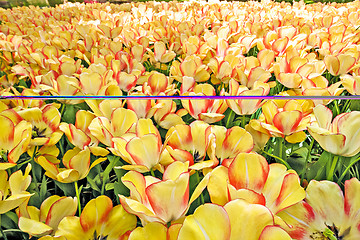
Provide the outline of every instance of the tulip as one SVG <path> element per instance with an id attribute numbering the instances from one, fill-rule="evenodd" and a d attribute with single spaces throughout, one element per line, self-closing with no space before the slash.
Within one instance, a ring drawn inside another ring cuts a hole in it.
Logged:
<path id="1" fill-rule="evenodd" d="M 178 240 L 191 239 L 227 240 L 243 239 L 246 240 L 276 240 L 274 239 L 291 240 L 290 236 L 281 228 L 274 225 L 274 219 L 270 211 L 266 207 L 255 204 L 251 204 L 239 199 L 227 203 L 224 207 L 213 204 L 206 204 L 198 207 L 193 214 L 186 217 L 182 226 L 179 232 Z"/>
<path id="2" fill-rule="evenodd" d="M 188 85 L 192 85 L 196 82 L 203 82 L 207 81 L 210 77 L 210 75 L 207 70 L 207 66 L 203 64 L 201 58 L 195 55 L 193 55 L 185 58 L 181 63 L 177 61 L 174 61 L 170 69 L 170 73 L 173 78 L 179 82 L 183 83 L 184 86 L 181 87 L 181 92 L 185 92 L 188 88 L 189 89 Z M 184 85 L 185 80 L 187 85 Z"/>
<path id="3" fill-rule="evenodd" d="M 356 61 L 356 59 L 350 55 L 344 54 L 340 54 L 337 56 L 333 56 L 331 55 L 325 56 L 324 60 L 326 67 L 326 68 L 330 73 L 331 75 L 336 76 L 345 74 L 349 72 L 354 65 Z"/>
<path id="4" fill-rule="evenodd" d="M 132 165 L 123 165 L 122 169 L 133 170 L 140 172 L 147 172 L 157 167 L 162 172 L 162 167 L 158 164 L 164 161 L 168 162 L 169 160 L 163 159 L 169 157 L 168 154 L 164 153 L 165 147 L 162 143 L 160 134 L 150 119 L 140 119 L 136 125 L 136 130 L 134 134 L 126 137 L 114 138 L 113 140 L 114 144 L 114 148 L 110 148 L 114 155 L 121 156 L 123 160 L 124 160 Z M 170 156 L 170 162 L 174 161 Z"/>
<path id="5" fill-rule="evenodd" d="M 31 123 L 32 127 L 32 138 L 30 142 L 30 145 L 38 146 L 43 145 L 49 145 L 47 146 L 55 145 L 59 141 L 63 134 L 59 128 L 61 117 L 59 111 L 54 105 L 48 104 L 38 108 L 38 107 L 26 109 L 18 111 L 18 114 L 26 121 Z"/>
<path id="6" fill-rule="evenodd" d="M 211 133 L 211 127 L 207 123 L 200 121 L 195 121 L 188 125 L 177 125 L 169 129 L 166 135 L 167 144 L 166 148 L 170 155 L 177 161 L 185 162 L 189 162 L 190 168 L 196 170 L 217 166 L 218 162 L 216 159 L 206 160 L 204 161 L 208 147 L 212 144 L 213 139 L 213 135 Z"/>
<path id="7" fill-rule="evenodd" d="M 169 50 L 166 49 L 166 46 L 164 42 L 158 41 L 160 42 L 155 42 L 154 47 L 154 60 L 157 62 L 163 63 L 167 63 L 174 59 L 176 57 L 176 53 L 173 51 L 171 46 Z"/>
<path id="8" fill-rule="evenodd" d="M 299 102 L 295 100 L 288 101 L 269 101 L 265 103 L 262 107 L 263 112 L 259 119 L 261 126 L 270 132 L 272 136 L 279 137 L 285 137 L 286 140 L 291 143 L 301 142 L 306 139 L 306 134 L 303 132 L 310 123 L 310 116 L 308 115 L 313 105 L 312 101 Z"/>
<path id="9" fill-rule="evenodd" d="M 306 195 L 305 202 L 301 202 L 279 213 L 279 216 L 287 222 L 287 229 L 292 237 L 300 240 L 305 239 L 310 239 L 316 237 L 324 239 L 341 239 L 346 240 L 359 239 L 360 237 L 359 205 L 360 201 L 359 193 L 360 187 L 359 179 L 354 178 L 345 181 L 344 194 L 336 183 L 325 180 L 321 181 L 311 180 L 306 190 Z M 329 201 L 322 201 L 327 198 Z"/>
<path id="10" fill-rule="evenodd" d="M 97 239 L 107 239 L 112 240 L 125 238 L 136 226 L 136 217 L 126 212 L 121 205 L 113 206 L 111 199 L 106 196 L 100 196 L 95 199 L 90 200 L 86 205 L 81 213 L 80 217 L 72 216 L 65 217 L 58 225 L 58 229 L 55 233 L 55 237 L 64 237 L 67 239 L 77 240 L 92 239 L 95 237 Z"/>
<path id="11" fill-rule="evenodd" d="M 360 93 L 360 76 L 352 75 L 345 74 L 345 75 L 340 76 L 340 77 L 342 84 L 348 92 L 352 95 L 359 95 Z"/>
<path id="12" fill-rule="evenodd" d="M 314 108 L 314 113 L 317 121 L 312 123 L 308 126 L 308 130 L 310 134 L 320 145 L 323 149 L 327 151 L 336 155 L 344 156 L 349 157 L 356 155 L 360 150 L 360 146 L 359 141 L 360 135 L 359 131 L 353 131 L 360 128 L 360 112 L 356 111 L 341 114 L 335 117 L 331 123 L 332 115 L 332 111 L 323 105 L 319 105 Z"/>
<path id="13" fill-rule="evenodd" d="M 175 102 L 172 100 L 163 100 L 161 99 L 157 101 L 157 105 L 159 106 L 155 111 L 153 116 L 156 123 L 161 127 L 165 129 L 170 129 L 170 128 L 179 124 L 185 124 L 181 117 L 187 114 L 187 112 L 185 109 L 181 109 L 177 111 L 176 112 L 177 107 Z"/>
<path id="14" fill-rule="evenodd" d="M 61 123 L 59 128 L 66 136 L 69 141 L 75 146 L 83 150 L 88 147 L 93 154 L 97 156 L 104 156 L 108 154 L 108 151 L 98 146 L 99 141 L 95 139 L 95 137 L 91 135 L 90 131 L 88 127 L 93 119 L 95 118 L 94 114 L 83 110 L 79 110 L 76 114 L 76 118 L 75 125 L 66 123 Z"/>
<path id="15" fill-rule="evenodd" d="M 31 165 L 29 163 L 24 172 L 23 175 L 20 169 L 9 176 L 5 170 L 0 170 L 0 214 L 3 214 L 17 207 L 21 204 L 29 200 L 29 198 L 33 195 L 26 191 L 29 186 L 31 182 L 31 177 L 28 175 L 31 169 Z"/>
<path id="16" fill-rule="evenodd" d="M 0 143 L 1 159 L 4 159 L 0 163 L 0 170 L 4 170 L 15 166 L 19 158 L 22 153 L 26 152 L 31 140 L 31 125 L 29 122 L 25 121 L 13 110 L 5 110 L 0 113 L 0 131 L 1 129 Z"/>
<path id="17" fill-rule="evenodd" d="M 104 117 L 100 116 L 93 119 L 88 127 L 92 135 L 102 143 L 109 147 L 113 145 L 112 139 L 115 137 L 119 137 L 123 135 L 132 130 L 138 120 L 135 112 L 131 110 L 123 108 L 117 108 L 112 111 L 107 111 L 111 113 L 110 117 Z"/>
<path id="18" fill-rule="evenodd" d="M 53 163 L 48 160 L 43 156 L 38 157 L 37 162 L 46 170 L 45 174 L 49 177 L 57 181 L 64 183 L 69 183 L 77 181 L 82 179 L 86 177 L 91 169 L 98 164 L 106 160 L 106 158 L 97 158 L 90 166 L 90 152 L 89 148 L 85 148 L 85 151 L 78 148 L 68 150 L 63 157 L 62 162 L 65 168 L 61 168 L 61 167 Z"/>
<path id="19" fill-rule="evenodd" d="M 259 82 L 255 82 L 252 89 L 248 89 L 248 88 L 244 86 L 240 86 L 235 80 L 231 79 L 229 82 L 229 95 L 234 96 L 265 96 L 269 94 L 270 88 L 269 84 Z M 238 115 L 249 115 L 255 113 L 262 104 L 262 99 L 255 100 L 243 99 L 239 99 L 237 100 L 226 100 L 229 107 Z"/>
<path id="20" fill-rule="evenodd" d="M 252 203 L 260 204 L 265 206 L 275 215 L 282 210 L 299 202 L 305 197 L 305 193 L 304 189 L 300 187 L 299 178 L 295 171 L 291 170 L 286 170 L 285 166 L 277 163 L 268 165 L 265 158 L 255 153 L 239 153 L 230 164 L 228 167 L 222 166 L 215 168 L 212 172 L 209 180 L 208 189 L 210 196 L 212 202 L 220 205 L 224 205 L 231 200 L 240 198 Z"/>
<path id="21" fill-rule="evenodd" d="M 74 216 L 76 212 L 77 208 L 77 199 L 69 197 L 61 197 L 56 195 L 52 195 L 43 201 L 39 209 L 34 206 L 20 206 L 18 213 L 19 217 L 19 222 L 18 224 L 21 231 L 26 232 L 33 236 L 40 237 L 44 235 L 49 234 L 55 233 L 57 229 L 59 223 L 64 217 L 69 216 Z"/>
<path id="22" fill-rule="evenodd" d="M 150 222 L 159 222 L 165 224 L 182 218 L 188 210 L 191 204 L 201 193 L 207 184 L 208 178 L 206 175 L 203 179 L 197 186 L 189 201 L 189 180 L 190 174 L 188 171 L 188 163 L 184 163 L 177 161 L 168 166 L 165 170 L 162 180 L 149 176 L 144 177 L 143 175 L 135 171 L 131 171 L 125 174 L 121 179 L 124 185 L 130 189 L 130 197 L 126 197 L 119 195 L 121 204 L 127 212 L 137 215 L 140 218 L 144 225 Z"/>
<path id="23" fill-rule="evenodd" d="M 193 118 L 209 123 L 213 123 L 219 121 L 224 117 L 223 113 L 225 112 L 228 107 L 226 101 L 219 99 L 214 100 L 210 99 L 192 99 L 188 100 L 181 100 L 183 106 L 189 113 Z M 215 90 L 213 86 L 209 84 L 199 84 L 194 87 L 191 92 L 182 94 L 188 96 L 212 96 L 216 95 Z"/>
<path id="24" fill-rule="evenodd" d="M 211 125 L 211 131 L 215 136 L 215 143 L 208 148 L 208 155 L 220 162 L 222 164 L 226 166 L 229 164 L 238 153 L 245 152 L 250 152 L 253 148 L 254 142 L 253 144 L 253 139 L 250 133 L 246 131 L 242 128 L 237 126 L 231 127 L 233 128 L 227 129 L 223 126 Z"/>

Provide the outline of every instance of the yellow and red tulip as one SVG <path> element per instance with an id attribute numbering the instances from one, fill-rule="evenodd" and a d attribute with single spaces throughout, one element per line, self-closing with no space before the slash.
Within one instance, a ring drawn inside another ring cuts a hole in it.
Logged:
<path id="1" fill-rule="evenodd" d="M 209 123 L 219 122 L 224 117 L 223 113 L 225 112 L 228 107 L 226 101 L 221 99 L 191 99 L 189 100 L 181 100 L 183 106 L 193 118 Z M 216 96 L 215 90 L 213 86 L 209 84 L 199 84 L 192 88 L 191 92 L 184 93 L 183 96 Z"/>
<path id="2" fill-rule="evenodd" d="M 195 121 L 188 125 L 177 125 L 169 129 L 166 135 L 167 144 L 166 148 L 170 155 L 177 161 L 185 162 L 189 162 L 190 168 L 196 170 L 212 167 L 215 167 L 218 163 L 217 159 L 206 160 L 204 161 L 206 154 L 208 148 L 213 140 L 213 135 L 211 132 L 211 127 L 207 123 L 200 121 Z"/>
<path id="3" fill-rule="evenodd" d="M 134 171 L 130 171 L 121 178 L 122 182 L 130 189 L 130 197 L 126 197 L 119 195 L 121 203 L 125 210 L 130 213 L 137 215 L 142 221 L 144 225 L 150 222 L 159 222 L 165 224 L 179 219 L 183 217 L 189 209 L 190 205 L 201 193 L 206 186 L 208 179 L 208 175 L 198 184 L 189 200 L 189 180 L 190 174 L 188 171 L 188 163 L 183 163 L 178 160 L 167 167 L 163 175 L 163 179 L 161 180 L 151 176 L 146 176 Z"/>
<path id="4" fill-rule="evenodd" d="M 299 178 L 295 171 L 291 170 L 286 170 L 285 166 L 281 164 L 272 164 L 268 165 L 265 158 L 255 153 L 239 153 L 229 165 L 228 167 L 222 166 L 215 168 L 211 174 L 209 182 L 208 189 L 212 202 L 218 204 L 223 205 L 232 200 L 238 198 L 243 199 L 249 202 L 263 205 L 269 208 L 271 212 L 275 215 L 282 210 L 301 201 L 305 196 L 305 190 L 301 188 Z"/>
<path id="5" fill-rule="evenodd" d="M 59 141 L 63 134 L 59 128 L 61 117 L 59 111 L 54 105 L 48 104 L 38 108 L 38 107 L 26 109 L 18 111 L 18 114 L 26 121 L 31 123 L 32 127 L 32 138 L 30 144 L 35 146 L 46 145 L 50 146 L 55 144 Z"/>
<path id="6" fill-rule="evenodd" d="M 223 207 L 215 204 L 206 204 L 198 207 L 193 214 L 186 217 L 183 224 L 179 232 L 178 240 L 193 239 L 229 240 L 239 239 L 250 240 L 264 239 L 275 240 L 275 239 L 290 240 L 291 238 L 283 229 L 278 226 L 274 225 L 274 218 L 270 211 L 266 207 L 256 204 L 251 204 L 240 199 L 236 199 L 228 203 Z"/>
<path id="7" fill-rule="evenodd" d="M 22 153 L 26 152 L 31 140 L 31 133 L 32 135 L 31 125 L 29 122 L 25 121 L 12 109 L 1 111 L 0 116 L 0 127 L 1 131 L 0 140 L 0 145 L 1 157 L 3 160 L 0 164 L 0 169 L 5 170 L 14 166 Z"/>
<path id="8" fill-rule="evenodd" d="M 306 190 L 306 195 L 305 202 L 301 202 L 279 213 L 279 215 L 287 224 L 287 229 L 292 237 L 300 240 L 315 237 L 326 239 L 328 233 L 332 238 L 348 240 L 357 239 L 360 237 L 360 221 L 358 212 L 360 208 L 359 203 L 359 195 L 360 183 L 358 179 L 354 178 L 345 181 L 344 194 L 336 183 L 328 181 L 321 181 L 311 180 Z M 327 198 L 329 201 L 322 201 Z"/>
<path id="9" fill-rule="evenodd" d="M 269 101 L 265 103 L 262 107 L 263 112 L 259 119 L 261 126 L 270 132 L 272 136 L 279 137 L 285 137 L 286 140 L 291 143 L 302 142 L 306 137 L 304 131 L 310 123 L 310 118 L 309 114 L 314 104 L 313 102 L 309 100 L 301 102 L 294 100 L 287 101 Z"/>
<path id="10" fill-rule="evenodd" d="M 58 225 L 58 229 L 55 233 L 55 237 L 64 237 L 67 239 L 78 240 L 91 239 L 95 237 L 97 239 L 103 239 L 105 238 L 110 240 L 121 239 L 127 239 L 129 234 L 136 226 L 136 217 L 133 215 L 126 212 L 121 205 L 114 206 L 110 198 L 103 195 L 89 201 L 84 208 L 80 216 L 81 217 L 69 216 L 64 218 Z"/>
<path id="11" fill-rule="evenodd" d="M 317 121 L 313 122 L 308 128 L 310 134 L 320 145 L 323 149 L 333 154 L 347 157 L 356 155 L 360 150 L 360 146 L 358 143 L 358 139 L 360 138 L 360 134 L 358 131 L 354 131 L 354 129 L 357 129 L 360 124 L 360 112 L 356 111 L 341 114 L 337 116 L 332 120 L 332 111 L 323 105 L 319 105 L 314 108 L 314 113 Z"/>
<path id="12" fill-rule="evenodd" d="M 8 173 L 4 170 L 0 170 L 0 214 L 3 214 L 17 207 L 21 204 L 29 200 L 29 198 L 33 195 L 26 191 L 29 186 L 31 182 L 31 178 L 29 174 L 31 170 L 31 166 L 29 163 L 24 172 L 24 174 L 19 170 L 15 172 L 8 177 Z"/>
<path id="13" fill-rule="evenodd" d="M 90 161 L 90 151 L 87 147 L 83 150 L 77 148 L 71 149 L 66 152 L 63 157 L 62 162 L 65 168 L 60 167 L 58 164 L 54 164 L 43 156 L 38 157 L 37 160 L 38 164 L 42 166 L 46 172 L 44 173 L 49 177 L 63 183 L 69 183 L 77 181 L 85 178 L 88 174 L 91 168 L 102 162 L 106 160 L 106 158 L 100 158 L 96 159 L 92 164 Z"/>
<path id="14" fill-rule="evenodd" d="M 158 165 L 163 161 L 172 163 L 173 159 L 167 160 L 163 159 L 169 157 L 168 154 L 163 154 L 165 147 L 162 143 L 160 134 L 150 119 L 140 119 L 136 125 L 136 132 L 132 135 L 129 134 L 125 137 L 113 138 L 114 148 L 109 148 L 116 156 L 121 156 L 123 160 L 131 164 L 122 166 L 123 169 L 134 170 L 140 172 L 147 172 L 156 168 L 162 171 L 162 167 Z"/>
<path id="15" fill-rule="evenodd" d="M 88 147 L 93 154 L 97 156 L 101 155 L 102 156 L 106 156 L 109 152 L 105 149 L 98 146 L 99 141 L 92 136 L 88 127 L 93 119 L 95 118 L 95 115 L 90 112 L 82 110 L 79 110 L 76 114 L 76 118 L 75 125 L 66 123 L 61 123 L 59 127 L 61 131 L 65 134 L 68 140 L 76 147 L 83 150 Z"/>
<path id="16" fill-rule="evenodd" d="M 33 236 L 40 237 L 49 234 L 54 234 L 57 229 L 59 223 L 64 217 L 69 216 L 74 216 L 76 212 L 77 208 L 77 199 L 70 197 L 61 197 L 56 195 L 52 195 L 43 201 L 39 209 L 34 206 L 20 205 L 18 212 L 19 220 L 18 224 L 21 231 L 28 233 Z"/>
<path id="17" fill-rule="evenodd" d="M 269 84 L 258 81 L 255 82 L 252 89 L 248 89 L 246 86 L 240 85 L 235 80 L 231 79 L 229 82 L 229 96 L 265 96 L 269 94 L 270 88 Z M 241 115 L 247 115 L 255 113 L 261 105 L 263 101 L 260 99 L 256 99 L 252 100 L 248 99 L 239 99 L 237 100 L 226 100 L 228 105 L 236 114 Z"/>
<path id="18" fill-rule="evenodd" d="M 138 120 L 135 112 L 129 109 L 121 108 L 115 108 L 115 110 L 109 109 L 110 114 L 110 118 L 106 117 L 97 117 L 93 119 L 88 127 L 92 135 L 102 143 L 108 146 L 113 146 L 112 138 L 116 137 L 120 137 L 128 132 L 132 130 Z"/>
<path id="19" fill-rule="evenodd" d="M 215 141 L 208 149 L 208 155 L 212 158 L 216 159 L 222 164 L 226 166 L 229 164 L 238 153 L 245 152 L 251 152 L 254 146 L 253 139 L 250 133 L 246 131 L 242 128 L 237 126 L 231 127 L 233 128 L 227 129 L 223 126 L 211 125 L 211 131 L 215 136 Z"/>

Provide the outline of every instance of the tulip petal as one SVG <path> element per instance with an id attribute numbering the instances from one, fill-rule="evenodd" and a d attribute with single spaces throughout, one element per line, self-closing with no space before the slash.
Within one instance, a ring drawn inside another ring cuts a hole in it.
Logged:
<path id="1" fill-rule="evenodd" d="M 262 232 L 259 238 L 259 240 L 290 240 L 292 239 L 286 231 L 281 228 L 277 226 L 266 226 Z"/>
<path id="2" fill-rule="evenodd" d="M 163 223 L 166 223 L 175 220 L 179 219 L 185 212 L 188 206 L 189 196 L 189 173 L 182 173 L 176 181 L 168 180 L 152 184 L 146 188 L 146 195 L 148 196 L 149 202 L 157 216 L 162 219 Z"/>
<path id="3" fill-rule="evenodd" d="M 224 207 L 229 217 L 231 225 L 231 240 L 239 239 L 246 240 L 258 240 L 261 233 L 264 228 L 268 225 L 272 225 L 274 221 L 271 212 L 264 206 L 256 204 L 251 204 L 244 201 L 245 200 L 237 199 L 226 204 Z"/>
<path id="4" fill-rule="evenodd" d="M 108 239 L 116 239 L 125 234 L 129 231 L 133 230 L 136 226 L 137 221 L 136 216 L 131 214 L 127 213 L 121 205 L 116 205 L 118 206 L 113 207 L 108 216 L 105 227 L 102 234 L 108 236 Z"/>
<path id="5" fill-rule="evenodd" d="M 132 231 L 129 237 L 129 240 L 138 240 L 142 239 L 151 240 L 167 240 L 167 229 L 163 224 L 156 222 L 150 222 L 143 227 L 139 227 Z"/>
<path id="6" fill-rule="evenodd" d="M 335 223 L 335 226 L 340 226 L 344 218 L 344 209 L 343 211 L 344 203 L 344 197 L 342 192 L 340 188 L 336 183 L 328 181 L 319 181 L 311 180 L 307 188 L 306 195 L 306 202 L 309 203 L 317 214 L 323 218 L 325 225 L 331 226 Z M 325 205 L 324 203 L 324 199 L 328 199 Z M 331 198 L 327 197 L 331 195 Z"/>
<path id="7" fill-rule="evenodd" d="M 53 228 L 52 228 L 44 223 L 32 219 L 21 217 L 19 218 L 19 222 L 18 224 L 21 231 L 26 232 L 30 234 L 35 236 L 39 236 L 49 234 L 53 231 Z"/>
<path id="8" fill-rule="evenodd" d="M 191 239 L 204 240 L 226 240 L 230 239 L 230 224 L 229 219 L 224 208 L 214 204 L 207 204 L 199 206 L 195 211 L 194 214 L 186 217 L 182 227 L 180 230 L 178 240 L 187 240 Z"/>
<path id="9" fill-rule="evenodd" d="M 106 196 L 100 196 L 95 199 L 90 200 L 86 205 L 83 210 L 80 217 L 80 223 L 82 227 L 82 229 L 86 232 L 91 231 L 96 226 L 105 222 L 107 218 L 109 213 L 112 209 L 113 205 L 111 199 Z"/>
<path id="10" fill-rule="evenodd" d="M 268 176 L 269 168 L 267 161 L 264 157 L 255 153 L 239 153 L 232 162 L 229 167 L 229 180 L 230 184 L 234 186 L 236 189 L 247 188 L 256 191 L 261 191 L 263 188 L 265 183 Z"/>

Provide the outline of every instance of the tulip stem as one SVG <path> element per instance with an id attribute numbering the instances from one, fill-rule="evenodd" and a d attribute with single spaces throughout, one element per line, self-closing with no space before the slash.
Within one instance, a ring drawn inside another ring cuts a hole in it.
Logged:
<path id="1" fill-rule="evenodd" d="M 313 147 L 315 140 L 313 137 L 312 140 L 309 146 L 308 147 L 308 151 L 305 161 L 303 169 L 301 173 L 301 182 L 303 181 L 305 174 L 308 162 L 309 162 L 309 157 L 311 161 L 311 151 Z"/>
<path id="2" fill-rule="evenodd" d="M 339 157 L 338 155 L 334 155 L 334 157 L 331 165 L 330 170 L 328 173 L 327 178 L 327 180 L 332 181 L 333 181 L 333 177 L 334 173 Z"/>
<path id="3" fill-rule="evenodd" d="M 234 111 L 231 110 L 228 115 L 227 118 L 225 127 L 228 128 L 230 128 L 230 126 L 232 123 L 234 119 Z"/>
<path id="4" fill-rule="evenodd" d="M 81 214 L 81 206 L 80 197 L 78 185 L 78 181 L 75 181 L 74 183 L 76 195 L 78 202 L 78 208 L 79 218 Z"/>
<path id="5" fill-rule="evenodd" d="M 205 202 L 204 197 L 202 192 L 201 191 L 200 198 L 200 205 L 203 205 Z M 196 176 L 198 184 L 201 182 L 200 175 L 199 177 L 199 173 L 200 172 L 196 171 Z"/>
<path id="6" fill-rule="evenodd" d="M 338 180 L 338 184 L 339 186 L 341 182 L 351 167 L 360 160 L 360 157 L 357 158 L 346 167 L 345 172 L 344 170 L 342 174 Z"/>
<path id="7" fill-rule="evenodd" d="M 243 125 L 240 127 L 245 128 L 246 119 L 246 115 L 242 115 L 242 121 L 241 125 Z"/>
<path id="8" fill-rule="evenodd" d="M 36 188 L 38 187 L 38 182 L 36 176 L 35 170 L 34 167 L 33 167 L 31 171 L 32 173 L 32 177 L 34 181 Z M 33 155 L 31 157 L 31 163 L 33 166 L 36 164 L 34 158 L 35 160 L 35 156 L 37 151 L 37 146 L 34 147 Z"/>
<path id="9" fill-rule="evenodd" d="M 340 111 L 337 100 L 334 100 L 334 104 L 336 112 L 336 116 L 340 114 Z"/>
<path id="10" fill-rule="evenodd" d="M 278 160 L 283 164 L 289 169 L 291 169 L 290 165 L 285 161 L 281 158 L 274 155 L 263 150 L 261 151 L 269 156 L 274 158 Z"/>

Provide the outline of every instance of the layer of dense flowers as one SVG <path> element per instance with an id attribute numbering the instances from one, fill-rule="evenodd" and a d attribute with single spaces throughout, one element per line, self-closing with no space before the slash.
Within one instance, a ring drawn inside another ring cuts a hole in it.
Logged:
<path id="1" fill-rule="evenodd" d="M 94 3 L 90 4 L 69 3 L 52 8 L 20 7 L 0 11 L 0 118 L 0 192 L 1 236 L 7 239 L 23 236 L 46 240 L 109 239 L 332 239 L 360 239 L 360 184 L 359 180 L 360 140 L 360 116 L 358 100 L 344 99 L 360 93 L 360 2 L 333 4 L 276 3 L 265 0 L 261 2 L 222 2 L 212 1 L 127 3 L 119 5 Z M 279 96 L 284 98 L 263 100 L 263 96 Z M 137 99 L 142 96 L 156 96 L 151 99 Z M 258 99 L 245 99 L 246 96 L 258 96 Z M 329 97 L 311 100 L 312 96 Z M 129 96 L 121 100 L 115 96 Z"/>

